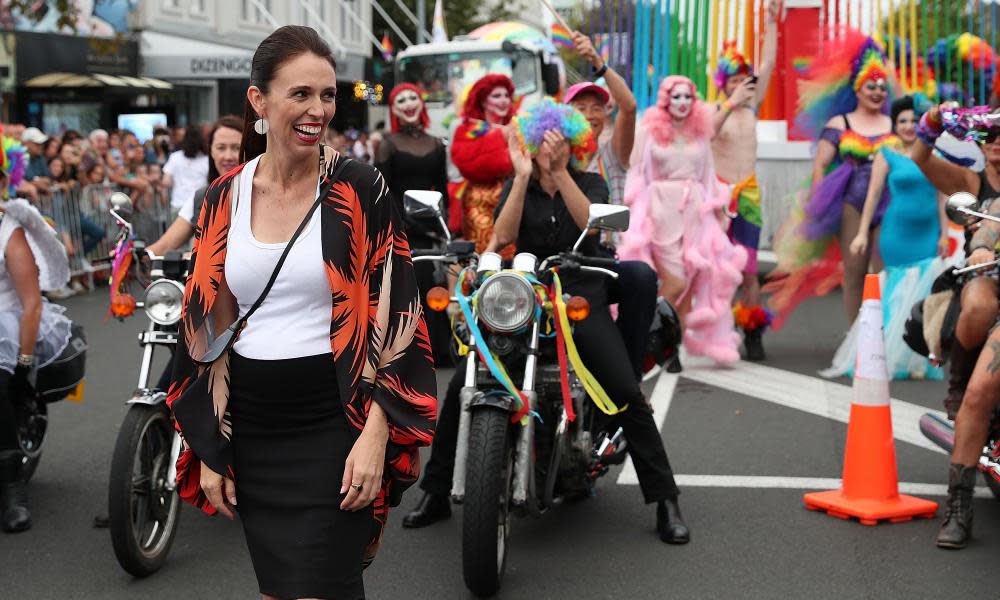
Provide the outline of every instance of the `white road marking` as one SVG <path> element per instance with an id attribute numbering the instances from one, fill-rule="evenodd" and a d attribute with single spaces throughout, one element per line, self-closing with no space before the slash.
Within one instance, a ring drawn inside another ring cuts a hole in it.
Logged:
<path id="1" fill-rule="evenodd" d="M 838 478 L 778 477 L 770 476 L 701 475 L 700 475 L 675 475 L 679 487 L 704 487 L 815 490 L 840 489 L 842 480 Z M 899 493 L 923 496 L 947 496 L 947 486 L 939 484 L 899 482 Z M 976 497 L 990 498 L 993 494 L 983 485 L 976 487 Z"/>
<path id="2" fill-rule="evenodd" d="M 844 423 L 849 422 L 852 388 L 842 384 L 763 365 L 742 361 L 730 368 L 718 368 L 703 359 L 697 359 L 682 354 L 683 372 L 679 374 L 662 373 L 650 398 L 658 428 L 662 429 L 680 376 L 688 379 Z M 926 412 L 937 412 L 903 400 L 891 399 L 893 433 L 895 438 L 939 454 L 946 453 L 920 434 L 919 417 Z M 638 481 L 632 461 L 627 459 L 616 482 L 622 485 L 637 485 Z M 822 489 L 830 486 L 818 486 Z"/>

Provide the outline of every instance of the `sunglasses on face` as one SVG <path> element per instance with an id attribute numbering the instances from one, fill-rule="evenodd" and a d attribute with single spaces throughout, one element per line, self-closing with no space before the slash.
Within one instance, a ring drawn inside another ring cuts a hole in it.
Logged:
<path id="1" fill-rule="evenodd" d="M 1000 127 L 991 127 L 980 142 L 980 144 L 991 144 L 995 142 L 1000 136 Z"/>
<path id="2" fill-rule="evenodd" d="M 879 90 L 877 91 L 887 92 L 888 88 L 887 84 L 883 83 L 868 82 L 864 85 L 864 89 L 868 91 L 872 91 Z"/>

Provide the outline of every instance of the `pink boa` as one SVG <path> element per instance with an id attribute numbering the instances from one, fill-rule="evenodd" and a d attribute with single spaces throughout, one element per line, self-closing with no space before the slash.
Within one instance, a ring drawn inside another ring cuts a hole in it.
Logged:
<path id="1" fill-rule="evenodd" d="M 668 111 L 670 101 L 669 92 L 677 85 L 687 85 L 694 97 L 691 113 L 683 122 L 680 128 L 680 135 L 690 141 L 709 138 L 713 135 L 712 118 L 712 112 L 708 105 L 697 97 L 697 91 L 692 81 L 685 77 L 676 75 L 672 75 L 665 78 L 659 86 L 656 107 L 646 110 L 641 123 L 642 128 L 650 131 L 657 143 L 668 146 L 673 143 L 676 135 L 673 118 Z"/>

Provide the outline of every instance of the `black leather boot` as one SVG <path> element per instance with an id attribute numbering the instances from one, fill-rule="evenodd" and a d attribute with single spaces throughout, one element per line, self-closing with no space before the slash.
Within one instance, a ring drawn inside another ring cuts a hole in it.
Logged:
<path id="1" fill-rule="evenodd" d="M 0 453 L 0 525 L 4 531 L 9 533 L 25 531 L 30 528 L 32 524 L 28 501 L 27 484 L 22 478 L 21 461 L 22 457 L 20 451 L 5 451 Z"/>
<path id="2" fill-rule="evenodd" d="M 753 330 L 744 330 L 744 343 L 747 361 L 763 361 L 766 357 L 762 342 L 763 326 Z"/>
<path id="3" fill-rule="evenodd" d="M 425 493 L 414 510 L 404 516 L 402 523 L 404 528 L 420 528 L 428 526 L 438 521 L 450 518 L 451 514 L 450 499 L 448 496 L 429 493 Z"/>
<path id="4" fill-rule="evenodd" d="M 945 407 L 949 419 L 954 421 L 962 402 L 967 385 L 979 356 L 981 347 L 971 351 L 965 349 L 957 338 L 953 342 L 950 354 L 950 361 L 948 387 L 948 394 L 944 402 Z"/>
<path id="5" fill-rule="evenodd" d="M 662 541 L 669 544 L 687 544 L 690 540 L 690 532 L 682 517 L 676 497 L 661 501 L 657 504 L 657 530 Z"/>
<path id="6" fill-rule="evenodd" d="M 973 510 L 972 501 L 976 477 L 978 470 L 977 466 L 969 466 L 958 464 L 951 464 L 949 471 L 949 485 L 945 516 L 938 533 L 936 543 L 938 547 L 952 549 L 960 549 L 965 547 L 968 540 L 971 536 L 971 531 L 973 519 Z"/>

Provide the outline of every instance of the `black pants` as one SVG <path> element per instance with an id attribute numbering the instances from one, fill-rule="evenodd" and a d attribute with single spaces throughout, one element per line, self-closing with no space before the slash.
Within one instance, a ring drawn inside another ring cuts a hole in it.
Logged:
<path id="1" fill-rule="evenodd" d="M 650 406 L 644 397 L 635 378 L 630 375 L 632 368 L 620 334 L 611 318 L 605 302 L 598 293 L 597 297 L 591 296 L 592 310 L 590 317 L 576 326 L 574 338 L 583 361 L 618 406 L 628 404 L 629 408 L 620 414 L 608 419 L 607 427 L 622 427 L 637 474 L 645 501 L 649 503 L 677 496 L 679 492 Z M 464 382 L 465 372 L 463 363 L 458 366 L 449 384 L 444 400 L 439 405 L 439 419 L 430 459 L 419 487 L 432 494 L 447 495 L 451 491 L 460 407 L 460 391 Z"/>
<path id="2" fill-rule="evenodd" d="M 13 399 L 10 390 L 11 374 L 4 371 L 0 370 L 0 451 L 21 449 L 17 437 L 17 433 L 14 409 L 13 406 Z"/>
<path id="3" fill-rule="evenodd" d="M 618 303 L 618 317 L 616 323 L 629 357 L 637 381 L 642 381 L 642 366 L 649 332 L 656 311 L 658 288 L 658 279 L 655 271 L 647 263 L 640 261 L 620 261 L 614 270 L 619 276 L 618 280 L 607 279 L 608 303 Z"/>
<path id="4" fill-rule="evenodd" d="M 450 348 L 451 338 L 451 326 L 447 313 L 430 310 L 427 304 L 426 295 L 429 290 L 436 285 L 435 276 L 436 264 L 431 262 L 416 262 L 414 266 L 416 280 L 435 362 L 438 367 L 450 365 L 452 361 Z M 436 242 L 432 239 L 418 235 L 410 234 L 409 239 L 412 248 L 417 249 L 435 248 Z"/>

